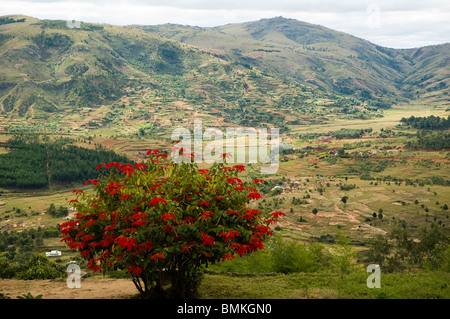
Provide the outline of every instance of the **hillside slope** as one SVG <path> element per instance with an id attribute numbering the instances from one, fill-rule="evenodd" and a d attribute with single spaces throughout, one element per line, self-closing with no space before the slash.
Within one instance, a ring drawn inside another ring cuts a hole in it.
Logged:
<path id="1" fill-rule="evenodd" d="M 68 28 L 65 21 L 40 20 L 23 16 L 12 16 L 14 23 L 0 24 L 0 110 L 3 115 L 17 119 L 31 119 L 43 122 L 68 123 L 73 128 L 86 127 L 99 127 L 112 124 L 119 126 L 133 121 L 164 120 L 158 124 L 172 126 L 185 119 L 200 115 L 217 125 L 227 122 L 247 126 L 276 125 L 283 128 L 285 124 L 316 121 L 329 115 L 355 113 L 364 116 L 374 111 L 364 107 L 356 109 L 362 102 L 309 87 L 288 79 L 276 70 L 269 70 L 255 63 L 249 64 L 244 58 L 224 56 L 165 38 L 133 26 L 123 27 L 82 23 L 80 28 Z"/>
<path id="2" fill-rule="evenodd" d="M 213 50 L 239 58 L 255 65 L 264 66 L 293 78 L 301 83 L 312 83 L 322 88 L 345 94 L 368 98 L 368 94 L 378 97 L 396 97 L 403 96 L 411 98 L 416 89 L 414 79 L 424 76 L 432 77 L 431 86 L 438 85 L 439 90 L 449 85 L 449 73 L 450 69 L 448 61 L 449 44 L 440 45 L 408 50 L 401 50 L 382 47 L 356 37 L 320 26 L 280 17 L 250 22 L 210 28 L 201 28 L 169 24 L 163 25 L 142 27 L 143 29 L 184 43 L 188 43 L 201 48 Z M 418 88 L 419 95 L 427 93 L 427 88 Z M 434 77 L 437 73 L 442 76 Z"/>
<path id="3" fill-rule="evenodd" d="M 36 122 L 59 126 L 63 123 L 70 129 L 85 129 L 102 127 L 131 125 L 135 131 L 150 121 L 152 130 L 156 126 L 172 127 L 198 115 L 215 125 L 276 126 L 284 130 L 290 125 L 329 121 L 338 116 L 365 118 L 379 115 L 378 111 L 402 99 L 427 95 L 435 99 L 444 99 L 449 82 L 449 44 L 410 50 L 397 50 L 380 47 L 350 35 L 291 19 L 277 18 L 210 28 L 191 27 L 175 25 L 147 26 L 118 26 L 81 23 L 80 28 L 69 28 L 64 20 L 44 20 L 23 16 L 9 16 L 0 19 L 0 113 L 8 119 L 32 120 Z"/>

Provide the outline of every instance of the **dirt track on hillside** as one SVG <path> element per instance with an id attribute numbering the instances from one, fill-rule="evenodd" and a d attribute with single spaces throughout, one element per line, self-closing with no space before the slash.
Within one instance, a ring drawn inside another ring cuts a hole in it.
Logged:
<path id="1" fill-rule="evenodd" d="M 442 158 L 410 158 L 392 157 L 371 157 L 371 159 L 384 160 L 394 160 L 398 161 L 403 160 L 411 161 L 409 160 L 418 161 L 425 161 L 430 160 L 436 162 L 449 162 L 450 160 L 450 159 Z"/>

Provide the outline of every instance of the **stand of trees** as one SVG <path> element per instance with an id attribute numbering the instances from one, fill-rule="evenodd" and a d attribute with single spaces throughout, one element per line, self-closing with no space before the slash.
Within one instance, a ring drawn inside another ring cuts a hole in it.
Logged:
<path id="1" fill-rule="evenodd" d="M 409 141 L 404 145 L 408 148 L 413 149 L 428 149 L 433 150 L 450 149 L 450 132 L 438 132 L 422 131 L 418 131 L 416 140 Z"/>
<path id="2" fill-rule="evenodd" d="M 64 217 L 68 216 L 68 211 L 67 207 L 61 205 L 57 208 L 53 203 L 49 206 L 48 210 L 49 214 L 53 217 L 57 218 L 60 217 Z"/>
<path id="3" fill-rule="evenodd" d="M 44 143 L 36 141 L 30 138 L 26 140 L 23 138 L 14 138 L 9 141 L 8 147 L 10 152 L 0 155 L 0 186 L 5 187 L 33 188 L 48 187 L 51 182 L 60 182 L 64 183 L 81 182 L 97 177 L 98 173 L 96 169 L 98 164 L 108 162 L 130 162 L 125 156 L 118 155 L 112 151 L 99 147 L 95 149 L 88 149 L 72 145 L 62 145 L 59 143 Z"/>
<path id="4" fill-rule="evenodd" d="M 24 22 L 25 22 L 26 19 L 25 18 L 17 19 L 12 18 L 8 17 L 1 17 L 0 20 L 0 25 L 13 23 Z"/>
<path id="5" fill-rule="evenodd" d="M 359 129 L 353 129 L 343 128 L 335 131 L 331 131 L 324 133 L 307 133 L 299 134 L 296 136 L 300 139 L 318 139 L 316 138 L 327 136 L 333 138 L 333 137 L 339 139 L 348 139 L 361 138 L 364 134 L 365 133 L 369 133 L 369 134 L 373 132 L 373 128 Z"/>
<path id="6" fill-rule="evenodd" d="M 412 116 L 408 118 L 402 118 L 400 121 L 402 124 L 410 126 L 417 129 L 432 130 L 446 130 L 450 128 L 450 115 L 446 118 L 432 115 L 427 117 L 416 117 Z"/>
<path id="7" fill-rule="evenodd" d="M 370 242 L 369 260 L 378 264 L 387 272 L 393 272 L 416 267 L 432 269 L 440 269 L 446 271 L 450 271 L 450 239 L 448 229 L 433 223 L 430 228 L 421 230 L 418 237 L 420 241 L 415 241 L 414 238 L 403 222 L 395 225 L 387 235 L 379 235 Z"/>

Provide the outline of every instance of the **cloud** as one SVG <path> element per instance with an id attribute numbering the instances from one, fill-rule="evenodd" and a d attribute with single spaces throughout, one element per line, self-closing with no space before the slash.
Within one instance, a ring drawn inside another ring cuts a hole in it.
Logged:
<path id="1" fill-rule="evenodd" d="M 288 12 L 296 11 L 309 12 L 358 12 L 363 11 L 369 6 L 374 4 L 381 7 L 386 10 L 390 11 L 427 10 L 431 8 L 437 8 L 444 12 L 450 10 L 450 3 L 445 0 L 429 0 L 425 1 L 413 0 L 343 0 L 339 1 L 333 0 L 262 0 L 224 0 L 220 1 L 214 0 L 120 0 L 115 2 L 104 0 L 77 0 L 76 2 L 80 4 L 93 4 L 99 7 L 105 7 L 114 3 L 123 7 L 128 6 L 155 7 L 168 7 L 184 9 L 201 10 L 250 10 Z M 59 0 L 43 0 L 11 1 L 8 2 L 25 2 L 33 4 L 51 4 L 67 2 Z"/>
<path id="2" fill-rule="evenodd" d="M 431 9 L 427 11 L 413 10 L 408 10 L 386 11 L 379 7 L 379 11 L 371 10 L 360 12 L 345 12 L 341 13 L 331 12 L 295 12 L 285 16 L 288 17 L 321 25 L 359 37 L 380 45 L 395 48 L 408 48 L 450 42 L 450 12 Z"/>
<path id="3" fill-rule="evenodd" d="M 341 1 L 323 0 L 276 0 L 249 0 L 245 1 L 239 0 L 218 1 L 206 0 L 122 0 L 118 1 L 94 0 L 61 1 L 55 0 L 35 0 L 21 1 L 3 0 L 0 4 L 0 15 L 13 14 L 23 14 L 46 19 L 73 19 L 87 22 L 106 23 L 118 25 L 141 24 L 147 25 L 173 23 L 206 27 L 251 21 L 278 16 L 305 21 L 348 33 L 387 47 L 403 48 L 450 42 L 450 0 L 430 0 L 426 1 L 410 0 L 345 0 Z"/>

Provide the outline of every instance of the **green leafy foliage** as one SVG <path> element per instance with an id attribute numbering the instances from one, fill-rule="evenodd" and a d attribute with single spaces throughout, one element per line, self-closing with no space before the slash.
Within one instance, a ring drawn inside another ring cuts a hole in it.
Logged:
<path id="1" fill-rule="evenodd" d="M 67 49 L 73 44 L 73 40 L 68 36 L 64 34 L 56 33 L 45 33 L 45 31 L 42 31 L 39 35 L 33 38 L 33 42 L 41 48 L 45 50 L 48 49 L 54 48 L 62 50 L 66 50 Z"/>
<path id="2" fill-rule="evenodd" d="M 89 68 L 85 63 L 74 63 L 66 68 L 66 73 L 73 76 L 79 76 L 85 73 Z"/>
<path id="3" fill-rule="evenodd" d="M 324 235 L 317 239 L 318 241 L 334 245 L 326 246 L 324 244 L 315 242 L 307 244 L 293 240 L 284 238 L 280 232 L 267 241 L 265 249 L 239 259 L 233 259 L 211 267 L 211 270 L 216 273 L 230 272 L 244 274 L 266 273 L 264 274 L 277 273 L 289 274 L 296 273 L 321 273 L 325 276 L 331 274 L 335 274 L 340 276 L 349 274 L 356 268 L 354 260 L 355 252 L 348 239 L 342 233 L 338 232 L 338 235 Z"/>
<path id="4" fill-rule="evenodd" d="M 51 261 L 45 256 L 38 254 L 32 254 L 26 262 L 20 263 L 14 262 L 0 261 L 0 278 L 11 279 L 31 280 L 42 279 L 49 279 L 64 278 L 66 274 L 64 267 L 56 263 Z"/>
<path id="5" fill-rule="evenodd" d="M 305 244 L 292 241 L 287 243 L 282 240 L 280 236 L 277 236 L 270 246 L 271 257 L 273 258 L 273 271 L 282 273 L 305 272 L 313 272 L 318 271 L 320 267 L 324 266 L 325 262 L 325 257 L 322 251 L 323 246 L 315 244 L 307 247 Z"/>
<path id="6" fill-rule="evenodd" d="M 42 294 L 35 296 L 34 296 L 29 292 L 26 294 L 24 294 L 20 296 L 17 296 L 18 299 L 42 299 Z"/>

